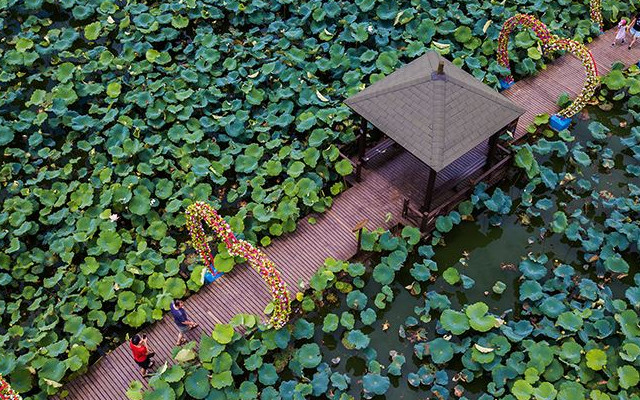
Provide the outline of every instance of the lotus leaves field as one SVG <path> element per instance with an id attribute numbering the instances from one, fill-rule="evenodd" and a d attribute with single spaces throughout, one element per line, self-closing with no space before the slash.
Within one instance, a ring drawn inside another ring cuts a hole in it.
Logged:
<path id="1" fill-rule="evenodd" d="M 338 146 L 354 139 L 354 118 L 341 101 L 432 46 L 488 84 L 497 85 L 497 75 L 504 73 L 494 60 L 495 44 L 502 21 L 518 12 L 536 12 L 555 33 L 588 41 L 599 29 L 588 18 L 588 4 L 565 1 L 472 2 L 359 0 L 354 2 L 321 1 L 225 2 L 187 0 L 178 2 L 9 0 L 0 2 L 2 41 L 0 45 L 0 145 L 2 149 L 0 231 L 0 345 L 0 371 L 26 398 L 42 398 L 59 390 L 62 380 L 84 372 L 93 355 L 122 341 L 125 331 L 159 319 L 172 300 L 199 289 L 202 269 L 188 254 L 183 209 L 196 200 L 208 201 L 221 208 L 234 229 L 246 239 L 268 245 L 272 238 L 294 230 L 298 218 L 311 210 L 323 211 L 344 188 L 341 177 L 351 172 L 350 164 L 339 160 Z M 512 53 L 516 75 L 522 77 L 544 67 L 545 60 L 535 46 L 532 33 L 516 33 Z M 613 0 L 603 6 L 607 24 L 630 11 L 627 2 Z M 219 270 L 230 270 L 236 262 L 221 247 L 215 259 Z"/>
<path id="2" fill-rule="evenodd" d="M 221 399 L 387 398 L 568 399 L 640 399 L 640 275 L 638 246 L 640 242 L 640 135 L 633 97 L 628 95 L 640 72 L 634 67 L 628 76 L 617 70 L 607 77 L 598 99 L 601 110 L 592 106 L 589 120 L 579 120 L 574 130 L 555 135 L 548 130 L 541 116 L 537 140 L 518 149 L 519 177 L 489 194 L 479 185 L 471 200 L 461 204 L 458 210 L 438 219 L 438 228 L 429 244 L 420 244 L 417 229 L 406 227 L 397 237 L 388 232 L 365 232 L 363 248 L 378 255 L 369 263 L 330 260 L 309 282 L 310 288 L 299 306 L 300 317 L 286 329 L 258 331 L 247 337 L 234 332 L 231 326 L 219 325 L 211 336 L 204 336 L 198 352 L 191 346 L 175 351 L 179 364 L 162 368 L 150 381 L 153 391 L 143 392 L 138 381 L 131 384 L 128 398 L 148 400 L 172 398 Z M 255 317 L 239 315 L 232 323 L 255 327 Z M 615 90 L 608 86 L 617 79 L 624 83 Z"/>

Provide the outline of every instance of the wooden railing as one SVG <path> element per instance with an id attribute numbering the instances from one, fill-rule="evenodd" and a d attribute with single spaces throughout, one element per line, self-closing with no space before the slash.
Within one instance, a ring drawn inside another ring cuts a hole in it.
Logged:
<path id="1" fill-rule="evenodd" d="M 461 202 L 468 198 L 475 189 L 476 185 L 481 182 L 485 182 L 490 188 L 498 183 L 507 172 L 512 162 L 513 156 L 509 150 L 500 145 L 499 148 L 503 153 L 504 157 L 486 171 L 477 177 L 469 179 L 465 188 L 458 191 L 443 204 L 431 211 L 427 212 L 422 212 L 410 203 L 409 199 L 404 199 L 403 204 L 402 217 L 414 223 L 425 234 L 432 230 L 435 225 L 435 221 L 438 216 L 447 214 L 454 209 Z"/>

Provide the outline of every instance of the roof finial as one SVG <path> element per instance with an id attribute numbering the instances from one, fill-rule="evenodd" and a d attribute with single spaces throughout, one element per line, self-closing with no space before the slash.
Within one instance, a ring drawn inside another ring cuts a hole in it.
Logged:
<path id="1" fill-rule="evenodd" d="M 438 65 L 437 72 L 438 75 L 443 75 L 444 73 L 444 62 L 441 60 L 440 60 Z"/>

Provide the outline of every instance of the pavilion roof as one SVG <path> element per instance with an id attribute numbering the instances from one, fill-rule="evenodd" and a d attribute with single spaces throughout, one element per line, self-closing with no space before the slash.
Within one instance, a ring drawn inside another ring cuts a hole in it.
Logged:
<path id="1" fill-rule="evenodd" d="M 442 57 L 436 50 L 428 52 L 346 100 L 346 104 L 392 139 L 436 171 L 440 171 L 523 114 L 524 110 L 496 91 Z M 443 74 L 438 74 L 438 64 L 444 62 Z"/>

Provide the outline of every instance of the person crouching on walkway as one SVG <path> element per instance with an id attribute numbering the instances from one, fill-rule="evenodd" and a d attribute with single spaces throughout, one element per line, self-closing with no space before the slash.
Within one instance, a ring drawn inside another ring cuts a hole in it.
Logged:
<path id="1" fill-rule="evenodd" d="M 178 339 L 176 345 L 179 346 L 185 342 L 184 334 L 189 330 L 194 328 L 198 326 L 198 324 L 192 321 L 190 321 L 186 311 L 184 308 L 184 303 L 180 300 L 176 300 L 170 304 L 171 312 L 174 318 L 174 321 L 179 331 Z"/>
<path id="2" fill-rule="evenodd" d="M 147 339 L 146 335 L 139 336 L 141 335 L 136 334 L 130 342 L 130 348 L 132 352 L 134 360 L 138 365 L 141 369 L 142 376 L 148 376 L 148 371 L 155 363 L 150 359 L 156 354 L 149 350 Z"/>
<path id="3" fill-rule="evenodd" d="M 619 40 L 621 44 L 625 43 L 626 35 L 627 23 L 626 19 L 623 18 L 619 21 L 618 26 L 618 30 L 614 39 L 612 46 L 616 45 Z"/>

